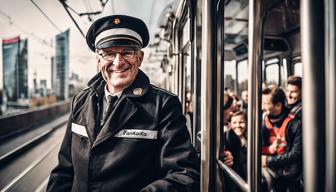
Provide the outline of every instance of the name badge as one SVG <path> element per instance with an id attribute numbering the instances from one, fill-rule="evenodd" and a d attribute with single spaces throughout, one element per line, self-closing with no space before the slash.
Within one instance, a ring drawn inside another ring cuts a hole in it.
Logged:
<path id="1" fill-rule="evenodd" d="M 157 139 L 157 135 L 158 131 L 153 130 L 149 130 L 131 129 L 124 129 L 120 131 L 113 137 L 130 138 L 148 139 Z"/>
<path id="2" fill-rule="evenodd" d="M 73 132 L 82 136 L 87 137 L 88 137 L 88 136 L 85 126 L 80 125 L 73 123 L 72 122 L 71 127 L 72 132 Z"/>

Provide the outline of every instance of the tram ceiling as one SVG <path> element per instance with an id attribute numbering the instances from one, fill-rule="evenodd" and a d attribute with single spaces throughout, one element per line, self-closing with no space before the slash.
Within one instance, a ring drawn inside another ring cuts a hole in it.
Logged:
<path id="1" fill-rule="evenodd" d="M 264 29 L 264 33 L 267 35 L 280 36 L 285 36 L 285 34 L 299 28 L 300 22 L 300 1 L 298 0 L 284 0 L 279 3 L 275 4 L 273 8 L 269 10 L 266 17 Z"/>

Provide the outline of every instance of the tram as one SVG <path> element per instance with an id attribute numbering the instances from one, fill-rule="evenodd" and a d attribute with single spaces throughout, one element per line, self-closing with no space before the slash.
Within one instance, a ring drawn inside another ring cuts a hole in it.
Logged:
<path id="1" fill-rule="evenodd" d="M 229 175 L 237 186 L 243 191 L 261 191 L 261 143 L 260 128 L 262 119 L 261 104 L 262 84 L 273 84 L 283 88 L 289 75 L 303 76 L 303 145 L 304 187 L 305 191 L 332 191 L 336 190 L 335 181 L 335 129 L 336 125 L 335 121 L 335 54 L 335 7 L 335 0 L 249 0 L 204 0 L 200 1 L 190 0 L 175 0 L 165 8 L 159 19 L 159 25 L 156 35 L 156 53 L 164 54 L 161 65 L 165 75 L 164 87 L 178 95 L 184 107 L 192 142 L 198 151 L 201 159 L 201 191 L 222 191 L 221 181 L 218 175 L 223 174 Z M 224 89 L 230 89 L 238 95 L 244 90 L 248 90 L 248 177 L 247 181 L 242 180 L 231 168 L 222 164 L 218 154 L 223 148 L 223 99 Z"/>

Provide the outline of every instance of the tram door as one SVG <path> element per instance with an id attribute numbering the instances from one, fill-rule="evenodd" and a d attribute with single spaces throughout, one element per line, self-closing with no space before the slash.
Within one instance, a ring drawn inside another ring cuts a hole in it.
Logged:
<path id="1" fill-rule="evenodd" d="M 178 71 L 179 87 L 178 94 L 182 103 L 183 107 L 183 111 L 185 115 L 187 122 L 187 127 L 190 134 L 191 141 L 195 146 L 196 132 L 195 127 L 193 122 L 194 114 L 194 101 L 193 101 L 195 93 L 194 90 L 194 72 L 193 74 L 194 66 L 194 61 L 192 55 L 192 42 L 191 35 L 193 27 L 192 23 L 191 6 L 185 1 L 180 1 L 182 2 L 181 6 L 181 10 L 178 16 L 180 19 L 176 24 L 177 46 L 178 44 Z"/>

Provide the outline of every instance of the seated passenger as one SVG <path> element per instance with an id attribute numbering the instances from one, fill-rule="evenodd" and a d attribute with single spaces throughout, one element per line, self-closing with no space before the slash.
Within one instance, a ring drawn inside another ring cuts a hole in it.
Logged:
<path id="1" fill-rule="evenodd" d="M 245 180 L 247 179 L 247 118 L 246 114 L 242 111 L 237 111 L 231 115 L 230 127 L 229 131 L 225 132 L 224 136 L 225 142 L 224 140 L 224 145 L 226 150 L 231 152 L 233 156 L 233 164 L 232 168 Z"/>
<path id="2" fill-rule="evenodd" d="M 224 113 L 224 132 L 228 130 L 228 125 L 230 117 L 231 114 L 237 110 L 236 102 L 235 101 L 233 97 L 232 98 L 228 92 L 224 92 L 224 103 L 223 107 Z"/>
<path id="3" fill-rule="evenodd" d="M 286 91 L 287 101 L 287 105 L 291 110 L 291 114 L 300 118 L 302 117 L 302 92 L 301 90 L 302 78 L 298 76 L 290 76 L 289 78 L 288 76 Z"/>
<path id="4" fill-rule="evenodd" d="M 231 116 L 228 131 L 224 132 L 224 152 L 221 157 L 221 160 L 227 165 L 231 167 L 240 177 L 246 181 L 247 177 L 247 137 L 246 126 L 247 118 L 243 111 L 235 111 Z M 236 192 L 240 192 L 240 189 L 227 174 L 222 173 L 222 177 L 223 189 L 225 191 Z"/>
<path id="5" fill-rule="evenodd" d="M 224 95 L 224 107 L 223 105 L 224 113 L 224 132 L 228 131 L 229 130 L 228 125 L 229 124 L 229 120 L 233 111 L 235 107 L 233 102 L 233 98 L 230 96 L 228 92 L 225 92 Z M 229 151 L 224 151 L 223 156 L 224 164 L 229 165 L 227 166 L 232 166 L 233 164 L 233 157 L 231 152 Z"/>
<path id="6" fill-rule="evenodd" d="M 241 97 L 242 105 L 241 103 L 242 110 L 246 113 L 247 113 L 248 101 L 248 90 L 243 90 L 241 93 Z"/>
<path id="7" fill-rule="evenodd" d="M 262 108 L 265 114 L 262 130 L 262 167 L 263 165 L 262 174 L 267 184 L 268 190 L 279 191 L 302 191 L 303 187 L 302 182 L 303 182 L 302 157 L 302 143 L 301 120 L 298 118 L 294 118 L 288 114 L 290 110 L 285 106 L 286 95 L 279 87 L 267 87 L 262 92 Z"/>

